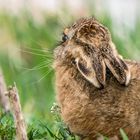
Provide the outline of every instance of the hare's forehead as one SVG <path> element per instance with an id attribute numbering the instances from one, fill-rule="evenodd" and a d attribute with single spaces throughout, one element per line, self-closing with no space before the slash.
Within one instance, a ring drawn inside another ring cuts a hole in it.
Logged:
<path id="1" fill-rule="evenodd" d="M 76 26 L 74 23 L 74 25 L 70 27 L 65 29 L 64 32 L 65 34 L 69 36 L 73 36 L 75 34 L 82 34 L 80 35 L 85 34 L 104 34 L 102 35 L 108 34 L 108 32 L 107 28 L 102 25 L 98 23 L 92 22 L 94 23 L 90 22 L 86 22 L 84 23 L 80 23 L 78 24 L 77 22 Z"/>
<path id="2" fill-rule="evenodd" d="M 70 37 L 71 37 L 81 30 L 85 28 L 89 27 L 89 26 L 92 22 L 92 20 L 88 20 L 83 18 L 84 19 L 81 19 L 77 21 L 71 26 L 64 29 L 64 34 L 65 34 Z"/>

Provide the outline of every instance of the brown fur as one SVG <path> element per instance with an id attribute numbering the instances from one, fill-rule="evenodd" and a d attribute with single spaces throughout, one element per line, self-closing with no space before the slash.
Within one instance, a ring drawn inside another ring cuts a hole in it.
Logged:
<path id="1" fill-rule="evenodd" d="M 115 49 L 110 36 L 109 31 L 94 19 L 90 18 L 91 19 L 83 19 L 78 21 L 72 26 L 63 32 L 68 36 L 68 39 L 62 43 L 59 47 L 57 47 L 54 54 L 55 56 L 54 66 L 56 77 L 56 82 L 57 100 L 60 106 L 61 110 L 61 114 L 64 121 L 69 127 L 71 131 L 82 136 L 86 137 L 90 140 L 94 140 L 99 133 L 107 136 L 112 137 L 116 135 L 119 137 L 119 129 L 123 128 L 131 140 L 140 140 L 140 70 L 140 64 L 135 62 L 125 61 L 120 57 Z M 128 84 L 129 82 L 129 86 L 123 86 Z M 130 72 L 131 74 L 131 82 L 130 79 Z M 92 78 L 94 79 L 92 82 Z"/>

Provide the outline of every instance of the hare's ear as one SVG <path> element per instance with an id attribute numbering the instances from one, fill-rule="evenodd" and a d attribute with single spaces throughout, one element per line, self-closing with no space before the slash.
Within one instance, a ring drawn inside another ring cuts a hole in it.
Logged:
<path id="1" fill-rule="evenodd" d="M 94 69 L 97 79 L 102 86 L 105 86 L 106 82 L 106 66 L 103 59 L 101 58 L 97 55 L 93 55 L 92 58 L 92 68 Z"/>
<path id="2" fill-rule="evenodd" d="M 115 56 L 113 53 L 112 51 L 112 53 L 110 52 L 109 54 L 105 55 L 105 57 L 104 61 L 106 65 L 112 73 L 117 80 L 118 80 L 120 84 L 127 85 L 129 84 L 130 78 L 131 76 L 130 71 L 127 65 L 122 58 L 119 58 L 119 56 Z"/>
<path id="3" fill-rule="evenodd" d="M 105 66 L 104 62 L 102 62 L 103 66 L 99 65 L 101 66 L 97 65 L 97 68 L 93 62 L 88 62 L 88 63 L 83 61 L 83 60 L 76 59 L 76 64 L 79 71 L 86 79 L 87 80 L 95 86 L 95 87 L 100 88 L 103 86 L 104 86 L 105 82 Z M 94 68 L 95 66 L 95 70 Z"/>

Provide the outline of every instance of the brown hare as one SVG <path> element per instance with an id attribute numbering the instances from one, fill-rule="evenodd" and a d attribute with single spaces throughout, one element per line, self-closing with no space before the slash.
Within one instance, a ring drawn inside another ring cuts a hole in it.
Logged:
<path id="1" fill-rule="evenodd" d="M 93 18 L 88 19 L 84 18 L 79 20 L 70 27 L 65 29 L 63 35 L 62 39 L 62 43 L 55 49 L 54 54 L 54 66 L 56 77 L 56 82 L 57 100 L 59 105 L 61 109 L 61 115 L 65 123 L 67 124 L 71 131 L 86 138 L 90 140 L 95 140 L 98 134 L 102 134 L 109 137 L 112 137 L 116 135 L 120 138 L 119 131 L 120 128 L 125 129 L 124 130 L 131 140 L 140 140 L 140 63 L 129 61 L 124 60 L 118 53 L 111 39 L 110 33 L 107 28 L 106 28 L 96 20 Z"/>

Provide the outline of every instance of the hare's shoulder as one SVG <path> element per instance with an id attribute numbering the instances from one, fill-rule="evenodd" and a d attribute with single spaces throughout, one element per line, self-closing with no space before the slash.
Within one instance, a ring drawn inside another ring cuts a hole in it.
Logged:
<path id="1" fill-rule="evenodd" d="M 125 60 L 125 61 L 130 69 L 131 73 L 131 79 L 135 79 L 140 80 L 140 62 L 137 62 L 133 60 Z"/>

